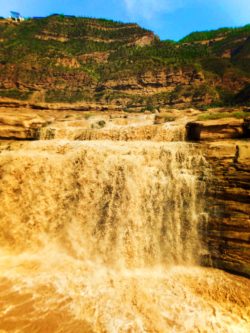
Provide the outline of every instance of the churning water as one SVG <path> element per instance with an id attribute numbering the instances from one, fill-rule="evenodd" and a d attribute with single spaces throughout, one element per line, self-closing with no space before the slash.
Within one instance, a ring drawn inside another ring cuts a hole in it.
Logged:
<path id="1" fill-rule="evenodd" d="M 200 258 L 208 253 L 201 236 L 207 219 L 204 209 L 206 181 L 208 177 L 208 166 L 198 146 L 184 142 L 174 143 L 90 141 L 78 142 L 53 140 L 27 143 L 16 143 L 0 153 L 0 313 L 0 332 L 78 333 L 105 332 L 109 333 L 136 332 L 158 333 L 179 332 L 248 332 L 250 328 L 249 280 L 212 269 L 199 267 Z"/>

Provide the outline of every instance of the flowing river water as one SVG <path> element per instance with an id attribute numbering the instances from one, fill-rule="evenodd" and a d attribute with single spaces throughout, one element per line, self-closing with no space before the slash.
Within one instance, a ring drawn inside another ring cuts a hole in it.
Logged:
<path id="1" fill-rule="evenodd" d="M 244 333 L 250 332 L 250 302 L 249 298 L 250 280 L 210 268 L 200 267 L 200 259 L 208 254 L 205 240 L 202 234 L 208 219 L 205 207 L 205 193 L 210 171 L 198 145 L 182 142 L 136 142 L 42 140 L 36 142 L 12 143 L 0 152 L 0 332 L 25 333 L 121 333 L 215 332 Z"/>

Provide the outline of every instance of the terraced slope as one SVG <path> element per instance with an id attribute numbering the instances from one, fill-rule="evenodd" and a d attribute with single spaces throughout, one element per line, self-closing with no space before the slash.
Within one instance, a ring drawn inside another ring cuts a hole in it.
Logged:
<path id="1" fill-rule="evenodd" d="M 180 107 L 190 105 L 198 106 L 216 104 L 246 103 L 250 99 L 244 97 L 250 78 L 249 58 L 250 54 L 250 26 L 236 29 L 221 29 L 217 31 L 191 34 L 178 43 L 171 41 L 162 41 L 150 31 L 143 29 L 136 24 L 126 24 L 100 19 L 80 18 L 58 15 L 53 15 L 45 18 L 25 20 L 22 24 L 0 19 L 0 96 L 36 103 L 40 102 L 57 103 L 67 102 L 74 103 L 96 103 L 115 106 L 122 109 L 142 111 L 146 109 L 151 110 L 167 105 L 174 105 Z"/>

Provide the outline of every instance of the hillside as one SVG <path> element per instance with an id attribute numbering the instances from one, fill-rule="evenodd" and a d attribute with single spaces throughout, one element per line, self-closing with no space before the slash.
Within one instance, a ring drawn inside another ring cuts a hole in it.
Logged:
<path id="1" fill-rule="evenodd" d="M 127 110 L 151 110 L 156 107 L 171 105 L 180 107 L 190 105 L 201 107 L 205 105 L 221 105 L 238 103 L 243 104 L 249 103 L 248 93 L 250 81 L 250 26 L 233 29 L 227 28 L 216 31 L 191 34 L 179 42 L 162 41 L 150 31 L 143 29 L 136 24 L 126 24 L 100 19 L 79 18 L 59 15 L 53 15 L 45 18 L 30 19 L 18 23 L 0 18 L 0 96 L 35 103 L 83 103 L 96 103 L 115 106 Z"/>

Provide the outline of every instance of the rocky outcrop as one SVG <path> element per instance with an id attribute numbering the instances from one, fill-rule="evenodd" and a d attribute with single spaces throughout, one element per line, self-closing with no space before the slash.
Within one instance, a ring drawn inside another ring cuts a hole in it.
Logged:
<path id="1" fill-rule="evenodd" d="M 178 85 L 185 86 L 197 85 L 197 86 L 201 85 L 204 81 L 204 77 L 202 73 L 195 70 L 189 69 L 177 69 L 167 68 L 167 69 L 156 71 L 146 71 L 137 76 L 133 76 L 129 75 L 116 78 L 110 78 L 105 81 L 100 85 L 98 89 L 103 91 L 109 89 L 120 91 L 133 94 L 138 93 L 141 95 L 147 95 L 160 93 L 165 92 L 169 93 L 174 91 Z M 188 100 L 190 101 L 190 97 Z"/>
<path id="2" fill-rule="evenodd" d="M 131 47 L 131 45 L 134 46 L 140 46 L 140 47 L 152 45 L 151 44 L 156 40 L 156 36 L 152 33 L 147 33 L 146 35 L 138 38 L 134 41 L 129 44 Z"/>
<path id="3" fill-rule="evenodd" d="M 34 140 L 39 139 L 40 133 L 41 128 L 45 126 L 50 123 L 53 119 L 45 119 L 47 120 L 41 118 L 36 115 L 28 114 L 23 114 L 19 113 L 13 114 L 13 112 L 10 113 L 6 111 L 5 112 L 1 112 L 0 117 L 0 139 L 7 139 L 30 140 Z"/>
<path id="4" fill-rule="evenodd" d="M 211 141 L 225 139 L 234 139 L 238 138 L 249 137 L 249 120 L 238 119 L 230 118 L 223 118 L 225 119 L 202 121 L 198 121 L 190 122 L 186 125 L 187 133 L 187 137 L 189 141 Z"/>
<path id="5" fill-rule="evenodd" d="M 57 61 L 57 65 L 60 66 L 62 66 L 68 68 L 79 68 L 80 66 L 79 61 L 78 63 L 77 59 L 73 58 L 59 58 Z"/>
<path id="6" fill-rule="evenodd" d="M 19 100 L 34 101 L 34 93 L 36 102 L 63 103 L 76 103 L 86 101 L 99 103 L 122 104 L 123 108 L 134 110 L 134 105 L 140 110 L 150 105 L 155 109 L 166 105 L 181 108 L 193 106 L 198 107 L 206 105 L 217 104 L 221 105 L 226 102 L 241 104 L 248 103 L 249 70 L 248 65 L 249 47 L 248 28 L 238 29 L 227 29 L 227 33 L 220 35 L 220 31 L 212 33 L 213 37 L 205 38 L 202 32 L 200 38 L 191 38 L 191 42 L 180 42 L 162 41 L 152 32 L 142 28 L 135 24 L 126 24 L 106 20 L 57 15 L 52 15 L 48 17 L 25 20 L 17 24 L 12 23 L 2 20 L 0 32 L 0 96 L 12 98 Z M 42 99 L 38 98 L 42 92 Z M 222 43 L 221 37 L 225 38 Z"/>
<path id="7" fill-rule="evenodd" d="M 238 119 L 228 118 L 225 119 L 189 122 L 186 126 L 186 135 L 188 140 L 193 141 L 200 141 L 204 149 L 204 153 L 209 164 L 210 168 L 210 173 L 207 177 L 207 203 L 208 219 L 205 230 L 203 232 L 207 241 L 209 252 L 211 256 L 211 262 L 213 266 L 239 274 L 245 275 L 250 277 L 250 143 L 249 118 L 244 119 Z"/>
<path id="8" fill-rule="evenodd" d="M 211 168 L 210 182 L 208 188 L 208 206 L 209 218 L 206 233 L 213 266 L 250 277 L 250 142 L 246 140 L 233 140 L 229 141 L 214 142 L 206 145 L 206 156 Z"/>
<path id="9" fill-rule="evenodd" d="M 64 43 L 64 42 L 69 41 L 69 38 L 68 38 L 64 36 L 59 36 L 56 34 L 54 34 L 54 35 L 50 33 L 48 34 L 49 33 L 45 34 L 36 35 L 35 38 L 41 40 L 46 41 L 51 40 Z"/>
<path id="10" fill-rule="evenodd" d="M 41 110 L 45 110 L 76 111 L 122 111 L 123 109 L 121 105 L 118 105 L 103 103 L 80 102 L 76 103 L 52 103 L 40 102 L 36 100 L 31 99 L 30 101 L 20 101 L 7 98 L 0 98 L 0 113 L 4 112 L 5 109 L 7 109 L 11 112 L 12 109 L 14 113 L 18 108 L 20 113 L 24 111 Z"/>
<path id="11" fill-rule="evenodd" d="M 78 58 L 82 63 L 86 63 L 90 61 L 95 61 L 97 63 L 106 63 L 110 54 L 110 52 L 91 52 L 93 53 L 89 53 L 78 56 Z"/>

